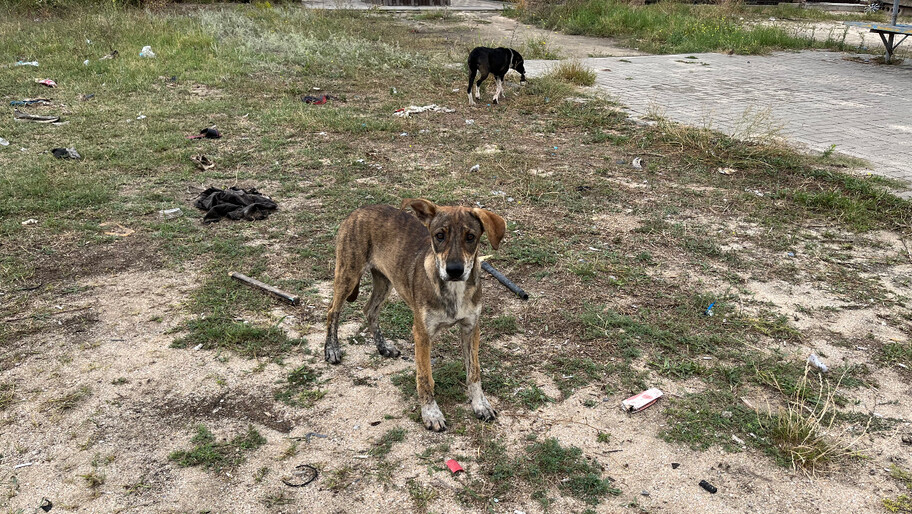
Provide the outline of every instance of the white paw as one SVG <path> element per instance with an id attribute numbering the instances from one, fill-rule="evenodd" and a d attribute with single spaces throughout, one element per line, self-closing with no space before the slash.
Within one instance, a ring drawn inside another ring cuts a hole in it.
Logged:
<path id="1" fill-rule="evenodd" d="M 421 411 L 422 415 L 422 419 L 427 429 L 437 432 L 441 432 L 447 429 L 445 419 L 435 400 L 432 404 L 423 405 Z"/>

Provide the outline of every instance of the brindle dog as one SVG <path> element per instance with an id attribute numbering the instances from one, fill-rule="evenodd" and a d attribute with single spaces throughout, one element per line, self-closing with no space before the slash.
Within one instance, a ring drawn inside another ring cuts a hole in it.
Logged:
<path id="1" fill-rule="evenodd" d="M 325 360 L 335 365 L 341 362 L 342 354 L 338 339 L 338 323 L 344 300 L 353 301 L 357 298 L 361 276 L 367 268 L 371 271 L 373 283 L 372 293 L 364 309 L 368 329 L 380 354 L 386 357 L 397 357 L 401 352 L 384 338 L 378 326 L 378 313 L 392 286 L 412 310 L 414 317 L 412 332 L 415 344 L 416 381 L 424 424 L 429 430 L 442 431 L 446 428 L 445 419 L 435 401 L 430 355 L 432 340 L 445 328 L 458 325 L 467 378 L 468 395 L 477 418 L 491 421 L 497 414 L 483 394 L 478 357 L 480 337 L 481 287 L 478 247 L 482 234 L 486 234 L 493 248 L 497 249 L 505 233 L 505 222 L 501 217 L 484 209 L 460 207 L 438 206 L 425 199 L 405 199 L 400 210 L 383 204 L 358 208 L 341 224 L 337 237 L 333 299 L 328 312 Z M 410 206 L 414 214 L 405 211 Z"/>

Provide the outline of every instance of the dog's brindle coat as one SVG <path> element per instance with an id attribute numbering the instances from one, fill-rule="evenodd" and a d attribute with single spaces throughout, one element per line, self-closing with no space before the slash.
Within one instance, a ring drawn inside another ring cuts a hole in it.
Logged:
<path id="1" fill-rule="evenodd" d="M 338 323 L 344 300 L 353 301 L 357 298 L 361 276 L 365 269 L 370 269 L 373 281 L 372 293 L 364 309 L 368 329 L 380 354 L 386 357 L 397 357 L 401 353 L 383 337 L 378 326 L 378 313 L 392 285 L 413 312 L 413 336 L 415 344 L 416 380 L 423 421 L 428 430 L 443 431 L 446 427 L 445 419 L 435 401 L 430 356 L 431 342 L 442 329 L 458 324 L 468 387 L 468 396 L 477 417 L 488 421 L 497 415 L 482 392 L 478 355 L 480 336 L 481 289 L 480 268 L 477 252 L 481 234 L 486 234 L 493 248 L 497 249 L 505 233 L 505 222 L 500 216 L 480 208 L 437 206 L 425 199 L 408 199 L 403 201 L 401 209 L 383 205 L 369 206 L 357 209 L 341 224 L 337 237 L 333 299 L 328 314 L 325 360 L 333 364 L 341 362 L 342 354 L 338 339 Z M 414 215 L 404 210 L 411 206 Z"/>
<path id="2" fill-rule="evenodd" d="M 472 93 L 474 84 L 474 97 L 480 99 L 479 85 L 488 77 L 489 73 L 495 76 L 496 87 L 492 103 L 497 104 L 499 97 L 504 96 L 503 83 L 506 74 L 511 68 L 521 74 L 521 82 L 526 82 L 523 57 L 515 50 L 508 48 L 499 48 L 477 47 L 470 52 L 468 60 L 469 74 L 469 81 L 467 92 L 470 106 L 475 104 Z M 480 77 L 476 83 L 474 80 L 477 73 L 480 73 Z"/>

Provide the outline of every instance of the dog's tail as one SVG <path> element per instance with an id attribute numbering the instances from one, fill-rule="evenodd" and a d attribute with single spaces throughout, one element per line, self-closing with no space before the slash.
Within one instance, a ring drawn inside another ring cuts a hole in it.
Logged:
<path id="1" fill-rule="evenodd" d="M 359 280 L 356 284 L 353 290 L 348 296 L 346 299 L 349 302 L 354 302 L 357 298 L 359 294 L 360 278 Z"/>

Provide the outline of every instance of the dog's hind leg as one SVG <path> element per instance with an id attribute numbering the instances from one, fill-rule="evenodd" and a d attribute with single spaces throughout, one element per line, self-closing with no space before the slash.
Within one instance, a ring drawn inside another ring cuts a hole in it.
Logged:
<path id="1" fill-rule="evenodd" d="M 342 353 L 338 339 L 338 328 L 339 318 L 346 300 L 352 302 L 357 298 L 360 284 L 360 278 L 366 263 L 367 255 L 358 255 L 357 253 L 347 254 L 342 250 L 344 246 L 340 244 L 337 248 L 336 262 L 333 287 L 333 295 L 327 315 L 327 333 L 324 348 L 325 360 L 332 364 L 340 364 L 342 357 Z M 339 234 L 340 241 L 350 234 L 343 224 Z"/>
<path id="2" fill-rule="evenodd" d="M 495 84 L 496 84 L 494 96 L 492 100 L 493 104 L 498 104 L 498 99 L 502 93 L 503 81 L 501 77 L 495 76 Z"/>
<path id="3" fill-rule="evenodd" d="M 376 269 L 371 269 L 373 286 L 371 295 L 364 309 L 368 330 L 373 338 L 379 353 L 385 357 L 394 358 L 400 356 L 400 351 L 391 343 L 385 340 L 379 327 L 378 317 L 382 305 L 390 292 L 391 282 L 385 275 Z"/>
<path id="4" fill-rule="evenodd" d="M 490 421 L 497 417 L 497 413 L 490 404 L 482 391 L 480 367 L 478 358 L 480 338 L 480 327 L 476 324 L 471 327 L 460 327 L 460 336 L 462 352 L 466 370 L 467 393 L 476 417 L 486 421 Z"/>
<path id="5" fill-rule="evenodd" d="M 474 80 L 477 73 L 477 67 L 475 67 L 470 64 L 469 79 L 467 90 L 467 94 L 470 106 L 475 104 L 472 94 L 473 90 Z"/>
<path id="6" fill-rule="evenodd" d="M 480 77 L 475 84 L 475 88 L 474 92 L 476 100 L 481 98 L 480 91 L 480 84 L 488 77 L 489 73 L 483 69 Z"/>

